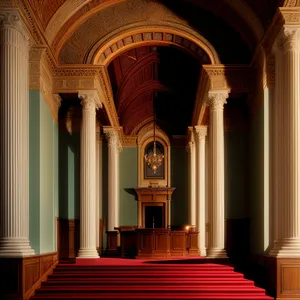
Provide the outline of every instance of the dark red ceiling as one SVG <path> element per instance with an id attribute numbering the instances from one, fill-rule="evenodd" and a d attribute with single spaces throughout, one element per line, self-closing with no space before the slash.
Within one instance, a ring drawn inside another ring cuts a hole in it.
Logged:
<path id="1" fill-rule="evenodd" d="M 113 89 L 115 102 L 120 122 L 125 134 L 131 134 L 135 127 L 145 120 L 153 118 L 153 114 L 154 104 L 158 124 L 169 134 L 184 134 L 188 125 L 190 124 L 196 93 L 198 79 L 201 63 L 193 57 L 178 49 L 173 47 L 161 46 L 146 46 L 129 50 L 118 57 L 110 64 L 108 68 Z"/>

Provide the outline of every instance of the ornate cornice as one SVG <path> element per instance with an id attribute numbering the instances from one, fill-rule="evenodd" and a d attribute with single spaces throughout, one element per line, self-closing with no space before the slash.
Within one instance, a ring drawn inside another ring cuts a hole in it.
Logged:
<path id="1" fill-rule="evenodd" d="M 107 113 L 111 126 L 116 128 L 121 126 L 120 125 L 117 113 L 115 106 L 112 88 L 111 85 L 108 72 L 107 73 L 107 68 L 103 66 L 101 66 L 99 71 L 96 77 L 96 85 L 98 89 L 102 93 L 104 106 L 107 112 Z"/>
<path id="2" fill-rule="evenodd" d="M 44 38 L 42 29 L 40 27 L 38 22 L 37 22 L 33 12 L 28 1 L 29 0 L 18 0 L 18 6 L 22 12 L 26 20 L 26 24 L 28 29 L 30 32 L 32 37 L 36 44 L 46 44 L 46 39 Z"/>
<path id="3" fill-rule="evenodd" d="M 262 41 L 262 44 L 267 54 L 267 55 L 271 53 L 273 49 L 273 47 L 277 38 L 280 34 L 284 27 L 288 27 L 290 26 L 294 27 L 296 26 L 300 26 L 300 7 L 293 7 L 292 5 L 289 7 L 280 7 L 277 11 L 273 19 L 271 24 Z"/>
<path id="4" fill-rule="evenodd" d="M 283 6 L 287 7 L 291 7 L 300 6 L 300 1 L 298 0 L 285 0 Z"/>
<path id="5" fill-rule="evenodd" d="M 122 138 L 122 142 L 121 142 L 123 147 L 137 147 L 137 136 L 135 136 L 123 135 Z"/>
<path id="6" fill-rule="evenodd" d="M 253 91 L 254 87 L 254 71 L 250 66 L 246 65 L 204 65 L 202 70 L 198 87 L 194 112 L 192 120 L 192 125 L 201 125 L 205 116 L 207 103 L 208 91 L 223 91 L 223 90 L 235 92 L 247 93 Z"/>
<path id="7" fill-rule="evenodd" d="M 60 105 L 60 101 L 56 101 L 60 98 L 58 93 L 53 93 L 53 75 L 52 70 L 50 65 L 49 67 L 48 59 L 46 55 L 47 45 L 35 45 L 30 49 L 29 56 L 29 89 L 34 90 L 39 90 L 48 106 L 55 121 L 58 122 L 58 112 Z"/>
<path id="8" fill-rule="evenodd" d="M 107 113 L 109 121 L 111 126 L 116 128 L 119 127 L 119 121 L 114 102 L 114 99 L 109 77 L 106 67 L 102 66 L 80 65 L 76 65 L 71 67 L 64 66 L 54 67 L 53 90 L 54 93 L 60 93 L 81 92 L 87 90 L 97 90 L 103 106 Z"/>

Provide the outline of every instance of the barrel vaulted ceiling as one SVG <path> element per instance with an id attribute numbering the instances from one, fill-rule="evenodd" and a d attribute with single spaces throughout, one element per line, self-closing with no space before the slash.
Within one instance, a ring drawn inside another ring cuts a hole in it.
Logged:
<path id="1" fill-rule="evenodd" d="M 166 133 L 172 135 L 184 134 L 191 122 L 196 96 L 197 87 L 202 64 L 218 63 L 227 64 L 250 64 L 257 45 L 262 39 L 278 7 L 299 5 L 300 0 L 194 0 L 27 0 L 42 29 L 54 56 L 60 65 L 104 64 L 108 71 L 118 117 L 125 134 L 136 134 L 139 124 L 146 124 L 152 121 L 155 110 L 158 124 Z M 195 39 L 201 40 L 204 46 L 194 43 Z M 231 103 L 238 103 L 235 98 Z M 103 45 L 107 45 L 102 53 Z"/>

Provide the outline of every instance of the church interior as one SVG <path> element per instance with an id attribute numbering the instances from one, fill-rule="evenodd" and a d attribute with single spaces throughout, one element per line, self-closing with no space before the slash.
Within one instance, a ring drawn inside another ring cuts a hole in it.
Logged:
<path id="1" fill-rule="evenodd" d="M 47 299 L 35 294 L 49 276 L 63 270 L 62 262 L 74 263 L 134 259 L 136 265 L 145 260 L 163 260 L 206 261 L 226 268 L 229 264 L 266 291 L 268 296 L 255 296 L 251 299 L 300 299 L 300 142 L 298 138 L 300 130 L 300 0 L 105 0 L 0 0 L 0 275 L 0 289 L 4 299 Z"/>

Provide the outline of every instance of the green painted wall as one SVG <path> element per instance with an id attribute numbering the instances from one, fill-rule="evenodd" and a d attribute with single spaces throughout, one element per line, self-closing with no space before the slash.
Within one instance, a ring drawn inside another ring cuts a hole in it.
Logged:
<path id="1" fill-rule="evenodd" d="M 38 255 L 40 252 L 40 187 L 39 183 L 40 177 L 40 127 L 39 129 L 40 121 L 40 92 L 35 90 L 30 90 L 29 95 L 29 211 L 30 215 L 29 220 L 29 230 L 30 242 L 32 247 L 35 251 Z"/>
<path id="2" fill-rule="evenodd" d="M 29 143 L 29 192 L 30 202 L 29 206 L 30 212 L 30 238 L 31 244 L 37 254 L 45 253 L 55 251 L 56 247 L 55 216 L 56 217 L 55 211 L 57 206 L 57 166 L 58 162 L 57 151 L 57 125 L 53 119 L 48 107 L 39 91 L 31 90 L 29 93 Z"/>
<path id="3" fill-rule="evenodd" d="M 176 188 L 172 195 L 171 214 L 171 219 L 172 225 L 177 225 L 188 224 L 188 154 L 185 149 L 185 147 L 171 147 L 171 186 Z"/>
<path id="4" fill-rule="evenodd" d="M 120 225 L 137 225 L 137 202 L 135 192 L 132 188 L 137 187 L 138 183 L 138 153 L 137 148 L 124 148 L 120 155 Z"/>
<path id="5" fill-rule="evenodd" d="M 234 129 L 236 130 L 226 131 L 224 136 L 225 152 L 225 219 L 240 219 L 249 217 L 248 200 L 248 132 L 246 129 L 243 131 Z"/>
<path id="6" fill-rule="evenodd" d="M 58 171 L 59 183 L 58 190 L 59 194 L 58 205 L 58 212 L 59 218 L 64 219 L 78 219 L 80 216 L 80 132 L 70 133 L 64 128 L 60 128 L 59 133 L 59 148 L 59 166 Z"/>

